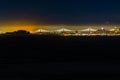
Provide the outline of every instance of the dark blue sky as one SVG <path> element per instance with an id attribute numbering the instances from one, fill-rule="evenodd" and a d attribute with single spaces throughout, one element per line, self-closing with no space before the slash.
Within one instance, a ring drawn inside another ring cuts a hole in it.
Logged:
<path id="1" fill-rule="evenodd" d="M 111 23 L 119 23 L 120 21 L 120 1 L 110 0 L 0 0 L 0 21 L 13 20 L 32 20 L 37 22 L 41 24 L 86 24 L 84 23 L 93 24 L 98 24 L 103 23 L 103 24 L 107 22 L 108 21 Z"/>

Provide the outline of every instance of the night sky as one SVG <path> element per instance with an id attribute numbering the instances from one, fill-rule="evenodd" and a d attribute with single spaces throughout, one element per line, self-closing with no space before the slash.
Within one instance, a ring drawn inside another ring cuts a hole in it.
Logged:
<path id="1" fill-rule="evenodd" d="M 28 21 L 32 21 L 41 24 L 105 24 L 106 22 L 115 24 L 120 22 L 120 1 L 110 0 L 0 0 L 0 21 L 11 21 L 11 20 L 15 21 L 19 20 L 17 21 L 23 20 Z"/>

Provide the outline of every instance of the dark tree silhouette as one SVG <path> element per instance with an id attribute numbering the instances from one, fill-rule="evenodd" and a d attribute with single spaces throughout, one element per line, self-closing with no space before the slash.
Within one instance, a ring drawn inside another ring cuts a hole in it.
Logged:
<path id="1" fill-rule="evenodd" d="M 30 32 L 25 30 L 19 30 L 17 31 L 12 32 L 8 32 L 5 34 L 12 35 L 26 35 L 30 34 Z"/>
<path id="2" fill-rule="evenodd" d="M 25 30 L 17 30 L 19 31 L 15 31 L 12 33 L 17 34 L 29 34 L 31 33 Z"/>

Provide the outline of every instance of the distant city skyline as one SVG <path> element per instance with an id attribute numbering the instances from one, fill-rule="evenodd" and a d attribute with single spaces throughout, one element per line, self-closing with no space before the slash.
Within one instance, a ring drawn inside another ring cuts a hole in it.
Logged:
<path id="1" fill-rule="evenodd" d="M 64 24 L 58 25 L 39 25 L 35 24 L 37 25 L 33 24 L 35 25 L 25 24 L 18 24 L 20 25 L 16 24 L 17 25 L 13 24 L 15 25 L 1 25 L 0 28 L 0 33 L 1 31 L 4 32 L 11 32 L 19 30 L 24 30 L 32 32 L 39 29 L 53 30 L 60 29 L 61 28 L 65 28 L 74 30 L 78 30 L 82 29 L 91 28 L 99 29 L 103 27 L 103 28 L 107 29 L 111 29 L 115 27 L 120 27 L 120 25 L 111 25 L 107 24 L 99 25 L 96 24 L 92 25 L 94 24 L 88 25 L 89 24 L 83 25 L 62 25 Z"/>

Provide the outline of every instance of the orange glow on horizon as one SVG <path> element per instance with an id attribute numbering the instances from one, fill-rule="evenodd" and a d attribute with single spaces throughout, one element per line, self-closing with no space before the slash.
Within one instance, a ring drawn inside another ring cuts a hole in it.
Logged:
<path id="1" fill-rule="evenodd" d="M 30 32 L 36 30 L 39 26 L 39 28 L 43 26 L 39 25 L 33 21 L 17 20 L 15 21 L 11 21 L 1 22 L 0 27 L 0 31 L 7 32 L 11 32 L 19 30 L 25 30 Z"/>
<path id="2" fill-rule="evenodd" d="M 21 26 L 19 27 L 14 27 L 6 28 L 6 31 L 12 31 L 23 30 L 30 31 L 30 32 L 34 30 L 36 28 L 32 26 L 28 27 L 29 26 Z"/>
<path id="3" fill-rule="evenodd" d="M 86 29 L 84 28 L 92 27 L 96 29 L 101 27 L 102 26 L 104 25 L 58 25 L 60 24 L 56 25 L 41 25 L 34 21 L 31 21 L 27 20 L 29 21 L 21 20 L 15 20 L 17 21 L 12 21 L 0 22 L 0 31 L 5 32 L 11 32 L 19 30 L 25 30 L 31 32 L 36 30 L 39 29 L 54 30 L 60 29 L 61 28 L 65 28 L 70 29 L 73 30 L 71 29 L 75 30 Z M 109 29 L 112 27 L 115 27 L 117 25 L 109 25 L 105 27 Z"/>
<path id="4" fill-rule="evenodd" d="M 6 32 L 11 32 L 19 30 L 23 30 L 30 31 L 30 32 L 35 30 L 39 27 L 38 26 L 28 25 L 29 26 L 24 25 L 22 26 L 4 26 L 0 27 L 0 30 Z"/>

